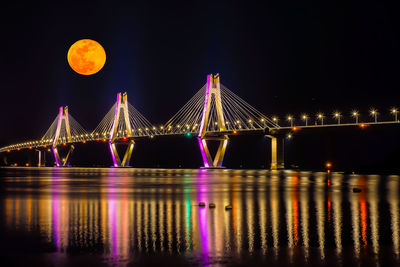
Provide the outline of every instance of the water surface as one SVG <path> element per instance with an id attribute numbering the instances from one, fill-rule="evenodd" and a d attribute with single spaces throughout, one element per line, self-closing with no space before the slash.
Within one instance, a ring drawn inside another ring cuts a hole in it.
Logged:
<path id="1" fill-rule="evenodd" d="M 351 175 L 288 171 L 276 172 L 261 170 L 211 170 L 121 169 L 51 168 L 7 168 L 0 170 L 0 254 L 2 261 L 11 265 L 74 266 L 113 265 L 231 265 L 340 265 L 400 265 L 400 231 L 399 176 Z M 359 194 L 353 192 L 354 186 L 362 190 Z M 205 202 L 207 207 L 199 207 L 198 202 Z M 215 203 L 215 208 L 209 208 L 208 203 Z M 225 205 L 232 205 L 232 210 L 226 210 Z"/>

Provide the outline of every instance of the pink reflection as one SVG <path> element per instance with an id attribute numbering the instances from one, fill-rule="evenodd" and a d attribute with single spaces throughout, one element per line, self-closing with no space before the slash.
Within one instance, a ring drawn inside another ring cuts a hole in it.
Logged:
<path id="1" fill-rule="evenodd" d="M 60 221 L 59 202 L 58 197 L 53 195 L 52 207 L 53 221 L 53 231 L 54 241 L 57 251 L 61 250 L 60 249 L 60 232 L 59 234 Z"/>
<path id="2" fill-rule="evenodd" d="M 53 188 L 52 197 L 52 228 L 54 241 L 57 251 L 60 251 L 60 203 L 58 194 L 55 189 L 56 188 Z"/>
<path id="3" fill-rule="evenodd" d="M 209 260 L 209 246 L 208 229 L 208 225 L 207 208 L 203 207 L 199 207 L 199 226 L 200 234 L 201 248 L 203 256 L 203 264 L 206 264 Z M 198 184 L 199 188 L 198 193 L 198 202 L 203 202 L 207 203 L 207 195 L 208 187 L 207 185 L 203 183 L 204 184 Z"/>
<path id="4" fill-rule="evenodd" d="M 109 214 L 109 218 L 110 236 L 111 234 L 110 239 L 112 243 L 111 245 L 112 249 L 112 256 L 114 256 L 114 257 L 118 255 L 118 246 L 117 241 L 118 243 L 117 230 L 117 224 L 116 205 L 115 197 L 113 193 L 110 194 L 109 195 L 108 202 L 109 208 L 108 206 Z"/>

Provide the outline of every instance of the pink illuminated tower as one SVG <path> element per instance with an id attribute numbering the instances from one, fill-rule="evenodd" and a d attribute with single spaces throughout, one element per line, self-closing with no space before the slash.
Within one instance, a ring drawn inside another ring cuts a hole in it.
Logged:
<path id="1" fill-rule="evenodd" d="M 220 81 L 219 74 L 213 75 L 211 74 L 207 76 L 207 81 L 205 99 L 203 112 L 198 135 L 198 140 L 201 153 L 204 165 L 204 168 L 222 168 L 222 164 L 226 148 L 228 141 L 228 135 L 221 132 L 226 131 L 225 121 L 223 111 L 221 99 L 220 86 Z M 215 105 L 215 107 L 217 114 L 220 135 L 213 133 L 213 136 L 208 136 L 207 131 L 209 123 L 211 105 Z M 219 146 L 214 159 L 213 160 L 208 148 L 207 143 L 208 140 L 214 140 L 219 141 Z M 215 101 L 212 101 L 213 97 Z"/>

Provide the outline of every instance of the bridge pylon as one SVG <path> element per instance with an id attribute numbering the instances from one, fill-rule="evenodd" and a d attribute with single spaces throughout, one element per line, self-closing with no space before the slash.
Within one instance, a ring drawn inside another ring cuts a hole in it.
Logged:
<path id="1" fill-rule="evenodd" d="M 225 154 L 227 144 L 229 139 L 227 134 L 218 135 L 214 132 L 212 136 L 207 136 L 207 127 L 209 123 L 210 117 L 210 113 L 211 109 L 215 108 L 217 115 L 219 131 L 222 132 L 226 130 L 225 120 L 222 105 L 220 86 L 220 79 L 219 74 L 215 75 L 211 74 L 207 76 L 207 81 L 203 113 L 198 134 L 198 141 L 203 161 L 204 167 L 207 168 L 222 168 L 223 159 Z M 219 141 L 218 149 L 214 158 L 212 158 L 211 154 L 207 145 L 207 140 L 214 140 Z M 213 108 L 211 105 L 215 105 Z"/>
<path id="2" fill-rule="evenodd" d="M 55 158 L 57 168 L 58 167 L 63 167 L 68 166 L 72 153 L 74 149 L 75 148 L 73 144 L 69 144 L 68 147 L 68 151 L 65 157 L 60 157 L 59 149 L 56 147 L 59 145 L 61 138 L 60 139 L 60 134 L 62 130 L 66 132 L 66 139 L 65 146 L 72 141 L 70 122 L 69 121 L 68 107 L 67 106 L 65 107 L 60 107 L 59 109 L 59 113 L 58 117 L 57 126 L 53 142 L 52 147 L 53 154 Z"/>
<path id="3" fill-rule="evenodd" d="M 118 93 L 117 98 L 113 122 L 112 127 L 110 132 L 109 145 L 114 167 L 128 167 L 130 162 L 131 157 L 135 142 L 132 138 L 133 135 L 130 120 L 128 108 L 127 92 L 123 93 L 124 94 Z M 122 162 L 119 156 L 117 149 L 117 145 L 118 129 L 120 123 L 125 123 L 125 133 L 124 138 L 126 138 L 128 142 L 123 144 L 129 144 L 126 150 Z M 121 118 L 124 120 L 120 122 Z"/>

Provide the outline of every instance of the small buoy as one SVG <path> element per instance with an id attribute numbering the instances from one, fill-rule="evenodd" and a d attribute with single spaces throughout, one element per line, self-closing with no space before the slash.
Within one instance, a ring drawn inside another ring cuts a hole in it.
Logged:
<path id="1" fill-rule="evenodd" d="M 215 204 L 213 203 L 209 203 L 209 208 L 215 208 Z"/>
<path id="2" fill-rule="evenodd" d="M 226 205 L 225 208 L 225 210 L 229 210 L 232 209 L 232 205 Z"/>
<path id="3" fill-rule="evenodd" d="M 362 189 L 358 188 L 353 188 L 353 193 L 358 193 L 362 192 Z"/>
<path id="4" fill-rule="evenodd" d="M 199 205 L 199 207 L 205 207 L 205 202 L 200 202 Z"/>

